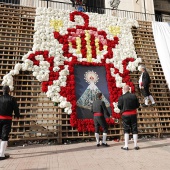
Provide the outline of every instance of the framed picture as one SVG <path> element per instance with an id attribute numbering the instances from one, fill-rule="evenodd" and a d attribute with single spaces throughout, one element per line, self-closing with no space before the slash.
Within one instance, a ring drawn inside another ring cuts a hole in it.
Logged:
<path id="1" fill-rule="evenodd" d="M 103 94 L 103 98 L 102 99 L 105 103 L 107 108 L 111 115 L 110 103 L 110 99 L 107 82 L 106 75 L 106 71 L 104 66 L 88 66 L 76 65 L 74 66 L 75 82 L 76 86 L 75 87 L 76 95 L 76 99 L 77 109 L 76 107 L 77 117 L 79 119 L 93 119 L 93 113 L 91 113 L 91 107 L 94 100 L 96 100 L 96 95 L 97 93 L 101 93 Z"/>

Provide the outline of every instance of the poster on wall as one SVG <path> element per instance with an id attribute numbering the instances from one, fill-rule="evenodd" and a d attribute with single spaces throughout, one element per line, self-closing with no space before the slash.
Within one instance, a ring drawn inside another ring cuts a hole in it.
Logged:
<path id="1" fill-rule="evenodd" d="M 108 88 L 106 77 L 106 73 L 105 68 L 104 66 L 86 66 L 76 65 L 75 67 L 74 65 L 75 80 L 76 84 L 75 91 L 76 91 L 77 107 L 76 112 L 77 110 L 77 118 L 80 119 L 91 119 L 93 118 L 93 114 L 91 111 L 91 107 L 94 100 L 96 100 L 96 94 L 98 93 L 102 93 L 103 95 L 102 99 L 105 103 L 107 108 L 111 115 L 110 102 Z"/>

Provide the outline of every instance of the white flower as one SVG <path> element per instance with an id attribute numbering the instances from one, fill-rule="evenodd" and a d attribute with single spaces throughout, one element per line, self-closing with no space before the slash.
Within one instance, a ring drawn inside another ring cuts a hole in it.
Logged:
<path id="1" fill-rule="evenodd" d="M 15 75 L 19 74 L 19 70 L 14 70 L 14 75 Z"/>
<path id="2" fill-rule="evenodd" d="M 60 69 L 57 65 L 57 67 L 54 67 L 53 70 L 55 72 L 59 70 Z"/>
<path id="3" fill-rule="evenodd" d="M 20 71 L 21 67 L 22 69 L 22 64 L 18 63 L 17 63 L 14 68 L 14 70 L 19 71 Z"/>
<path id="4" fill-rule="evenodd" d="M 142 66 L 140 64 L 138 67 L 138 71 L 142 71 Z"/>
<path id="5" fill-rule="evenodd" d="M 70 115 L 72 112 L 72 110 L 70 108 L 67 113 Z"/>
<path id="6" fill-rule="evenodd" d="M 41 61 L 45 60 L 44 59 L 43 55 L 38 55 L 34 57 L 36 58 L 34 59 Z"/>
<path id="7" fill-rule="evenodd" d="M 63 108 L 67 107 L 68 103 L 67 101 L 62 101 L 59 105 L 59 107 Z"/>
<path id="8" fill-rule="evenodd" d="M 116 113 L 120 113 L 120 109 L 118 107 L 118 102 L 113 102 L 114 108 L 114 112 Z"/>
<path id="9" fill-rule="evenodd" d="M 14 70 L 12 70 L 8 73 L 11 75 L 15 75 L 14 72 Z"/>

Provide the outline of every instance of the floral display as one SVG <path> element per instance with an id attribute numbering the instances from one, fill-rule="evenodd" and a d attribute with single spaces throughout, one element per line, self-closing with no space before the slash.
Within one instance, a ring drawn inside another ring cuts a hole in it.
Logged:
<path id="1" fill-rule="evenodd" d="M 3 85 L 9 85 L 10 89 L 13 90 L 13 76 L 18 75 L 20 70 L 25 71 L 32 71 L 37 80 L 41 82 L 42 90 L 52 101 L 58 103 L 60 107 L 64 109 L 64 112 L 70 115 L 70 123 L 72 127 L 77 127 L 78 131 L 94 131 L 94 124 L 92 119 L 78 119 L 76 112 L 76 103 L 75 86 L 76 84 L 74 74 L 74 65 L 91 66 L 104 66 L 106 70 L 106 77 L 110 98 L 110 105 L 112 112 L 112 116 L 115 118 L 120 118 L 118 107 L 117 109 L 117 104 L 119 96 L 122 95 L 122 87 L 127 84 L 131 87 L 131 92 L 135 91 L 134 85 L 130 80 L 129 73 L 135 71 L 141 61 L 141 59 L 137 57 L 135 50 L 133 37 L 131 31 L 132 26 L 138 26 L 137 21 L 131 19 L 114 17 L 103 14 L 85 13 L 77 11 L 69 12 L 71 11 L 60 10 L 49 8 L 38 8 L 36 12 L 35 23 L 34 45 L 31 52 L 30 50 L 22 59 L 23 63 L 16 64 L 13 70 L 3 77 Z M 114 119 L 107 119 L 107 124 L 114 124 Z"/>

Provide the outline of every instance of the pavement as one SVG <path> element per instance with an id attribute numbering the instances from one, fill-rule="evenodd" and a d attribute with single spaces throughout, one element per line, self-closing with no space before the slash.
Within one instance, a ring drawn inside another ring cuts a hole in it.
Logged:
<path id="1" fill-rule="evenodd" d="M 39 145 L 41 144 L 24 146 L 12 147 L 8 147 L 6 152 L 10 154 L 10 159 L 2 160 L 0 162 L 0 170 L 170 170 L 170 138 L 164 138 L 162 139 L 149 139 L 139 140 L 140 150 L 134 150 L 133 141 L 130 141 L 129 146 L 129 150 L 127 151 L 120 149 L 124 142 L 107 141 L 109 145 L 110 143 L 110 147 L 96 147 L 96 142 L 89 142 L 72 144 L 54 145 Z"/>

